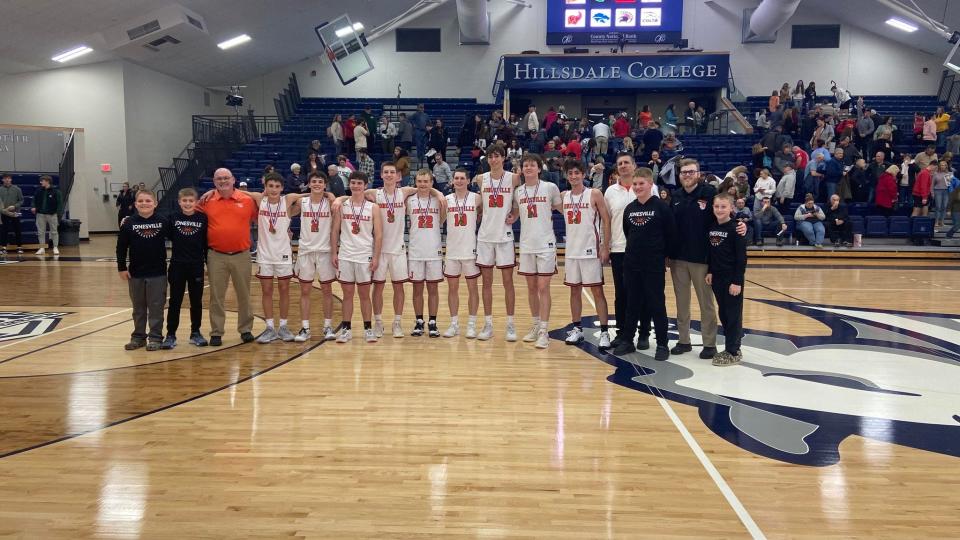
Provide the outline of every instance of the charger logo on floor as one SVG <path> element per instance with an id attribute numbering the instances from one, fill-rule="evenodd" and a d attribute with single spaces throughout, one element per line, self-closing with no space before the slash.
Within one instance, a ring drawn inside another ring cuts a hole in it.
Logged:
<path id="1" fill-rule="evenodd" d="M 19 311 L 0 311 L 0 341 L 5 341 L 41 335 L 53 330 L 69 312 L 47 312 L 35 313 Z"/>
<path id="2" fill-rule="evenodd" d="M 828 336 L 803 336 L 746 329 L 742 346 L 743 362 L 731 367 L 713 367 L 709 361 L 699 359 L 696 335 L 694 351 L 659 363 L 641 351 L 618 357 L 597 350 L 598 332 L 589 331 L 583 349 L 617 368 L 609 380 L 621 385 L 699 408 L 700 419 L 717 435 L 747 451 L 786 462 L 823 467 L 840 461 L 839 445 L 851 434 L 960 458 L 960 315 L 881 310 L 766 300 L 751 300 L 809 317 L 830 328 Z M 565 329 L 553 331 L 552 337 L 563 340 Z M 596 320 L 584 318 L 584 325 L 595 329 Z"/>

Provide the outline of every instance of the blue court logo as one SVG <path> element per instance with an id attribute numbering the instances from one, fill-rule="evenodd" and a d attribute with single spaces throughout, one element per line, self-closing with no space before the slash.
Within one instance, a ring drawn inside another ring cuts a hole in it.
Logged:
<path id="1" fill-rule="evenodd" d="M 67 312 L 43 312 L 37 313 L 18 311 L 0 311 L 0 341 L 6 341 L 41 335 L 55 329 L 65 315 L 71 314 Z"/>
<path id="2" fill-rule="evenodd" d="M 598 332 L 590 330 L 581 348 L 615 367 L 610 382 L 698 408 L 702 422 L 717 435 L 742 449 L 784 462 L 823 467 L 840 461 L 839 445 L 851 434 L 960 458 L 960 315 L 870 309 L 754 299 L 750 300 L 785 310 L 783 321 L 797 321 L 798 315 L 821 322 L 827 335 L 807 336 L 745 329 L 742 364 L 729 367 L 715 367 L 695 354 L 698 350 L 659 363 L 642 351 L 619 357 L 597 350 Z M 584 325 L 595 330 L 596 318 L 584 318 Z M 562 339 L 566 329 L 553 331 L 551 337 Z"/>

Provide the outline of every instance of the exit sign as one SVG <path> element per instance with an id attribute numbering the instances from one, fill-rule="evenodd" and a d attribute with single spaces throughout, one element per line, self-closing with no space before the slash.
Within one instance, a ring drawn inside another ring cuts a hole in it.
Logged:
<path id="1" fill-rule="evenodd" d="M 112 171 L 112 165 L 108 163 L 104 163 L 100 165 L 100 169 L 102 173 L 108 173 Z"/>

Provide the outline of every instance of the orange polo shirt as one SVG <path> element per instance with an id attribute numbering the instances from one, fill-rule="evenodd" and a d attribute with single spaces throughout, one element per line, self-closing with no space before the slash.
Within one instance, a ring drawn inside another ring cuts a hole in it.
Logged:
<path id="1" fill-rule="evenodd" d="M 208 231 L 207 235 L 209 248 L 219 252 L 231 253 L 249 250 L 251 246 L 250 235 L 250 224 L 257 218 L 257 209 L 253 199 L 238 189 L 234 191 L 230 197 L 224 198 L 217 191 L 205 202 L 199 205 L 199 209 L 207 215 L 208 221 Z"/>

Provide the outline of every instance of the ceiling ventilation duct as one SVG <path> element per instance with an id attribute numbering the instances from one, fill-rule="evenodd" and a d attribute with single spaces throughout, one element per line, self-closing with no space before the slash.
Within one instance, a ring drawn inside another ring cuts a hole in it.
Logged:
<path id="1" fill-rule="evenodd" d="M 470 44 L 489 44 L 490 40 L 491 28 L 490 15 L 486 8 L 487 0 L 456 0 L 461 45 Z"/>
<path id="2" fill-rule="evenodd" d="M 790 18 L 796 11 L 801 0 L 763 0 L 759 6 L 754 10 L 750 18 L 749 25 L 750 32 L 754 37 L 762 39 L 771 39 L 775 34 Z"/>
<path id="3" fill-rule="evenodd" d="M 107 49 L 116 51 L 124 56 L 135 56 L 146 47 L 152 50 L 158 50 L 162 46 L 170 46 L 208 36 L 206 23 L 200 15 L 177 4 L 167 5 L 106 29 L 101 33 Z"/>

